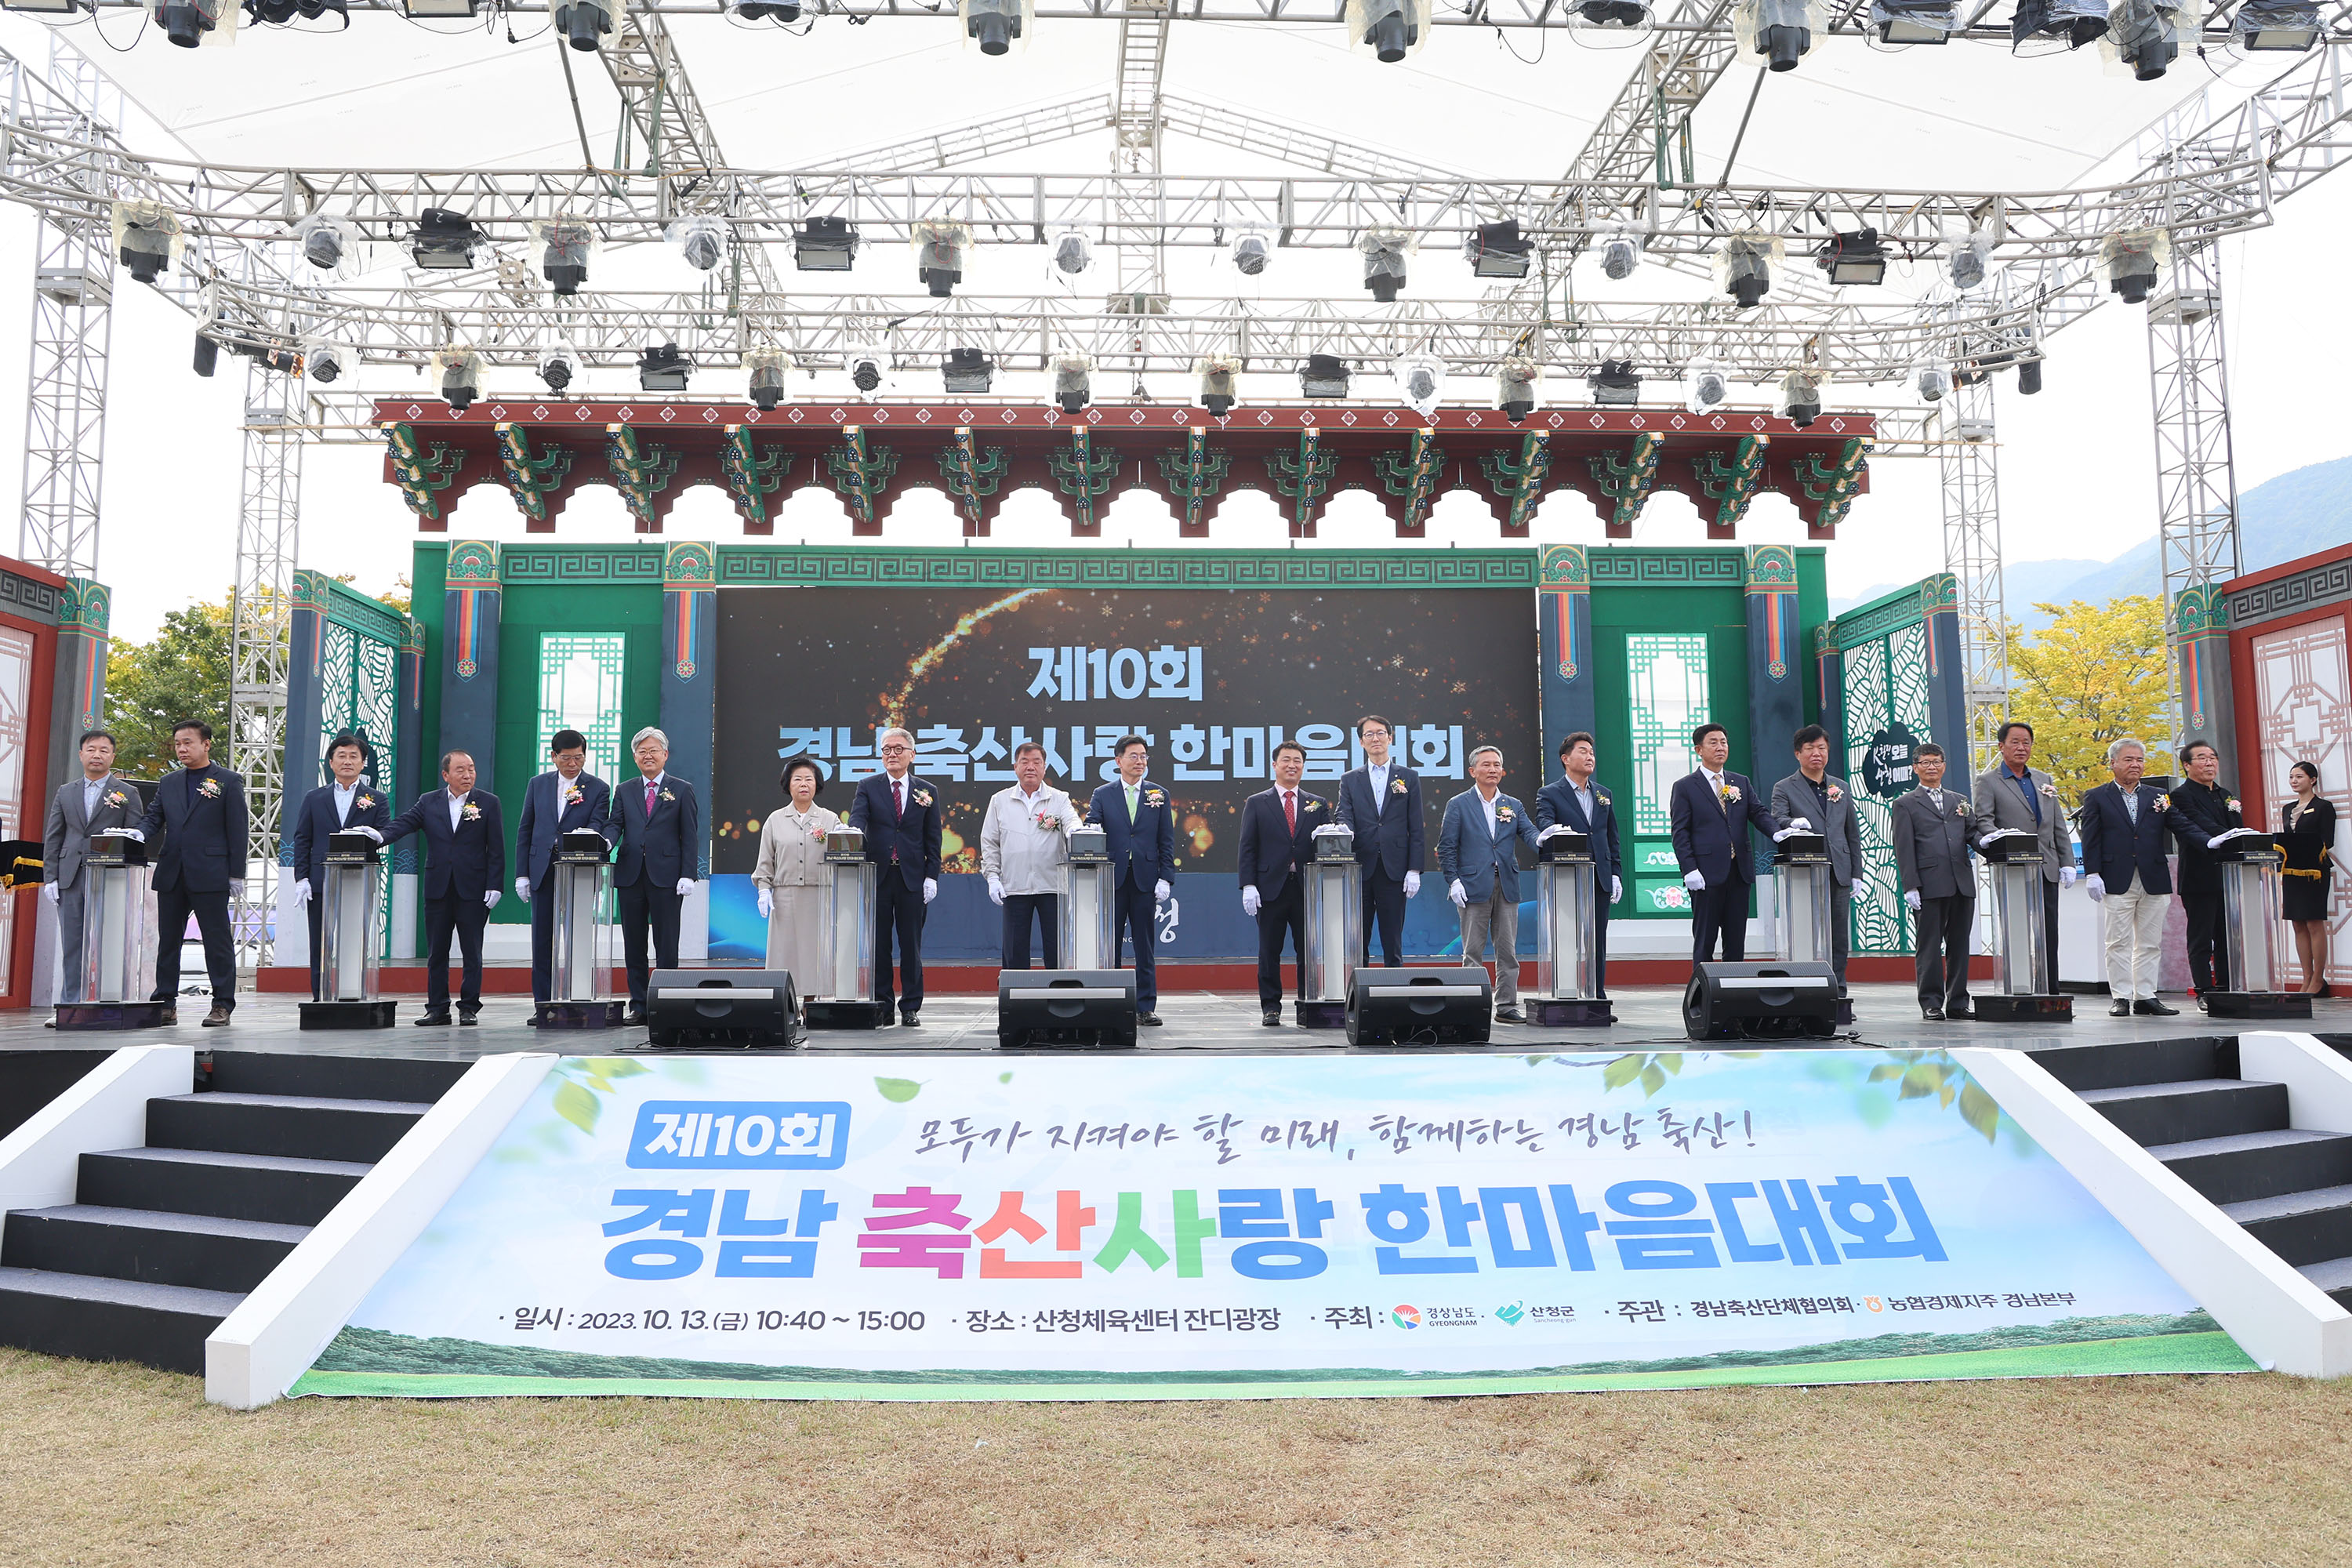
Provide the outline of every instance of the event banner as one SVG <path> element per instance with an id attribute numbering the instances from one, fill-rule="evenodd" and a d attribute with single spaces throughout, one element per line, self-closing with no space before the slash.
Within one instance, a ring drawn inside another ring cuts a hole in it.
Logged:
<path id="1" fill-rule="evenodd" d="M 1222 1397 L 1436 1394 L 2248 1368 L 2251 1363 L 2109 1215 L 1944 1054 L 1845 1051 L 1401 1057 L 1118 1058 L 565 1058 L 293 1392 L 355 1395 L 617 1394 L 912 1399 Z"/>

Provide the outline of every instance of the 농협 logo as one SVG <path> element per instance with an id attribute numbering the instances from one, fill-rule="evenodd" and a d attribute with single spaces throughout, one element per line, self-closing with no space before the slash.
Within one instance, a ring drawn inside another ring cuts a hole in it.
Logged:
<path id="1" fill-rule="evenodd" d="M 639 1109 L 625 1163 L 632 1168 L 716 1170 L 835 1170 L 844 1164 L 851 1117 L 847 1102 L 732 1102 L 673 1100 L 647 1102 Z"/>
<path id="2" fill-rule="evenodd" d="M 1394 1307 L 1391 1313 L 1392 1321 L 1402 1328 L 1411 1329 L 1417 1328 L 1421 1321 L 1420 1310 L 1414 1306 L 1406 1304 Z"/>
<path id="3" fill-rule="evenodd" d="M 1508 1325 L 1516 1325 L 1526 1314 L 1523 1302 L 1514 1302 L 1496 1309 L 1493 1315 L 1498 1320 Z"/>

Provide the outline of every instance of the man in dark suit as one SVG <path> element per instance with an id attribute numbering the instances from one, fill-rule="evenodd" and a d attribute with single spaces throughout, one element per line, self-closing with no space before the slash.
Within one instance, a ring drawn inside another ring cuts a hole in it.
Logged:
<path id="1" fill-rule="evenodd" d="M 699 873 L 703 842 L 697 794 L 688 781 L 665 773 L 668 749 L 666 732 L 651 726 L 637 732 L 632 749 L 642 776 L 617 787 L 613 820 L 619 832 L 619 852 L 614 876 L 630 996 L 629 1023 L 643 1023 L 648 978 L 647 935 L 652 935 L 653 968 L 677 969 L 681 909 Z"/>
<path id="2" fill-rule="evenodd" d="M 51 801 L 45 821 L 44 851 L 46 879 L 42 895 L 57 908 L 62 970 L 59 1000 L 79 1000 L 84 996 L 85 963 L 83 942 L 87 883 L 81 875 L 89 836 L 130 826 L 134 815 L 145 814 L 136 788 L 112 773 L 117 746 L 113 736 L 103 730 L 85 732 L 78 746 L 82 775 L 61 785 Z"/>
<path id="3" fill-rule="evenodd" d="M 362 776 L 366 756 L 364 742 L 354 732 L 338 733 L 329 744 L 328 763 L 332 782 L 310 790 L 298 809 L 291 841 L 290 868 L 295 877 L 294 896 L 306 910 L 310 937 L 310 963 L 313 1000 L 321 998 L 324 873 L 330 838 L 337 831 L 363 828 L 375 832 L 380 842 L 393 817 L 383 792 L 367 784 Z"/>
<path id="4" fill-rule="evenodd" d="M 2179 752 L 2186 780 L 2171 790 L 2166 826 L 2174 833 L 2179 857 L 2179 892 L 2186 920 L 2187 953 L 2192 987 L 2197 991 L 2200 1009 L 2209 1011 L 2208 993 L 2231 989 L 2222 929 L 2223 896 L 2221 872 L 2208 847 L 2212 837 L 2243 826 L 2238 801 L 2218 782 L 2219 752 L 2209 742 L 2190 741 Z"/>
<path id="5" fill-rule="evenodd" d="M 387 846 L 415 832 L 424 835 L 427 851 L 421 881 L 427 936 L 427 1008 L 416 1026 L 447 1026 L 450 1022 L 447 969 L 453 931 L 461 943 L 464 969 L 457 1022 L 475 1026 L 480 1007 L 483 932 L 488 915 L 501 900 L 506 864 L 501 809 L 498 796 L 475 790 L 476 763 L 469 753 L 453 750 L 441 759 L 443 788 L 424 794 L 392 823 L 384 837 Z"/>
<path id="6" fill-rule="evenodd" d="M 883 771 L 861 781 L 852 803 L 848 823 L 865 835 L 865 858 L 877 866 L 873 981 L 882 1026 L 891 1024 L 894 1003 L 892 951 L 894 935 L 904 989 L 897 1004 L 898 1022 L 918 1027 L 924 992 L 920 942 L 927 905 L 935 898 L 941 867 L 942 805 L 935 787 L 911 773 L 915 745 L 911 731 L 894 726 L 880 736 Z"/>
<path id="7" fill-rule="evenodd" d="M 1418 893 L 1426 848 L 1421 782 L 1417 773 L 1401 762 L 1391 763 L 1393 729 L 1384 716 L 1368 715 L 1360 720 L 1358 734 L 1367 765 L 1344 773 L 1339 793 L 1338 821 L 1352 829 L 1354 856 L 1361 867 L 1361 900 L 1365 917 L 1364 947 L 1360 962 L 1369 963 L 1374 927 L 1378 929 L 1384 967 L 1401 967 L 1406 905 Z"/>
<path id="8" fill-rule="evenodd" d="M 1518 846 L 1533 850 L 1538 838 L 1532 817 L 1518 801 L 1498 790 L 1506 768 L 1500 749 L 1487 744 L 1474 751 L 1469 760 L 1474 786 L 1450 799 L 1442 820 L 1437 854 L 1441 876 L 1447 879 L 1449 898 L 1461 915 L 1464 964 L 1482 964 L 1491 937 L 1495 956 L 1496 1022 L 1517 1024 L 1526 1021 L 1518 1004 L 1518 961 L 1516 944 L 1519 895 Z"/>
<path id="9" fill-rule="evenodd" d="M 1118 963 L 1131 935 L 1136 952 L 1138 1024 L 1152 1027 L 1161 1024 L 1156 1014 L 1156 908 L 1169 897 L 1175 850 L 1173 804 L 1164 787 L 1148 778 L 1149 743 L 1140 734 L 1122 737 L 1114 749 L 1118 779 L 1097 787 L 1089 803 L 1086 821 L 1104 826 L 1110 861 L 1115 868 L 1114 962 Z"/>
<path id="10" fill-rule="evenodd" d="M 1721 937 L 1721 959 L 1730 962 L 1743 961 L 1748 899 L 1754 878 L 1749 832 L 1769 836 L 1780 826 L 1748 779 L 1727 770 L 1728 741 L 1724 726 L 1707 721 L 1694 731 L 1693 744 L 1699 756 L 1699 769 L 1675 783 L 1670 793 L 1671 839 L 1694 909 L 1694 963 L 1716 958 L 1717 938 Z"/>
<path id="11" fill-rule="evenodd" d="M 159 937 L 153 1000 L 173 1004 L 177 994 L 184 932 L 193 912 L 201 932 L 214 1002 L 204 1026 L 227 1026 L 235 1008 L 236 955 L 228 904 L 243 894 L 249 818 L 242 782 L 235 773 L 212 762 L 210 725 L 185 720 L 174 727 L 172 739 L 182 770 L 162 780 L 135 834 L 152 846 L 160 831 L 164 837 L 160 852 L 151 850 L 152 882 L 157 895 Z"/>
<path id="12" fill-rule="evenodd" d="M 2165 829 L 2171 805 L 2165 793 L 2143 783 L 2147 752 L 2141 742 L 2128 737 L 2113 742 L 2107 752 L 2113 781 L 2086 791 L 2079 814 L 2086 892 L 2105 910 L 2105 949 L 2112 1016 L 2173 1016 L 2178 1012 L 2157 998 L 2161 938 L 2172 890 L 2165 845 Z"/>
<path id="13" fill-rule="evenodd" d="M 549 742 L 552 771 L 534 777 L 528 785 L 518 830 L 516 893 L 531 908 L 532 984 L 535 1004 L 550 1001 L 553 913 L 550 885 L 554 849 L 565 832 L 591 828 L 611 840 L 615 831 L 610 821 L 610 786 L 584 771 L 586 741 L 581 731 L 567 728 L 557 731 Z"/>
<path id="14" fill-rule="evenodd" d="M 1841 995 L 1845 993 L 1853 899 L 1863 866 L 1858 818 L 1845 780 L 1827 773 L 1830 748 L 1827 733 L 1820 725 L 1806 725 L 1791 739 L 1798 770 L 1774 784 L 1770 806 L 1773 817 L 1782 825 L 1776 836 L 1801 826 L 1824 835 L 1831 875 L 1831 924 L 1832 964 Z"/>
<path id="15" fill-rule="evenodd" d="M 1969 858 L 1979 826 L 1964 794 L 1942 787 L 1948 761 L 1941 746 L 1928 742 L 1916 748 L 1914 764 L 1918 786 L 1897 798 L 1891 811 L 1890 832 L 1905 902 L 1916 916 L 1915 973 L 1918 1001 L 1927 1020 L 1964 1019 L 1973 1016 L 1966 988 L 1976 881 Z"/>
<path id="16" fill-rule="evenodd" d="M 1286 931 L 1297 961 L 1299 994 L 1302 999 L 1306 979 L 1302 867 L 1312 862 L 1314 829 L 1336 820 L 1328 803 L 1300 789 L 1306 759 L 1305 750 L 1296 742 L 1285 741 L 1274 752 L 1275 787 L 1244 801 L 1237 853 L 1237 868 L 1244 911 L 1259 923 L 1257 984 L 1264 1026 L 1280 1026 L 1282 943 Z"/>
<path id="17" fill-rule="evenodd" d="M 1604 1000 L 1608 924 L 1611 906 L 1622 898 L 1622 853 L 1612 801 L 1594 777 L 1597 761 L 1594 738 L 1586 731 L 1573 731 L 1563 741 L 1559 752 L 1564 778 L 1540 790 L 1535 810 L 1538 841 L 1556 825 L 1588 837 L 1594 865 L 1594 995 Z"/>

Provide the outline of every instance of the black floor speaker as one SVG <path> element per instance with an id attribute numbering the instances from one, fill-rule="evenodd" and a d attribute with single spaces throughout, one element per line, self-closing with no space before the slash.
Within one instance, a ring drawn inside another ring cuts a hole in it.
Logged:
<path id="1" fill-rule="evenodd" d="M 1706 962 L 1698 964 L 1685 992 L 1683 1010 L 1687 1036 L 1694 1040 L 1802 1040 L 1833 1038 L 1837 1029 L 1838 1004 L 1835 973 L 1828 963 Z"/>
<path id="2" fill-rule="evenodd" d="M 1024 1047 L 1070 1047 L 1083 1048 L 1128 1048 L 1136 1046 L 1138 1024 L 1136 977 L 1132 971 L 1013 970 L 999 973 L 999 1048 Z"/>
<path id="3" fill-rule="evenodd" d="M 746 970 L 656 971 L 649 976 L 646 1011 L 650 1041 L 656 1047 L 720 1045 L 789 1048 L 796 1044 L 798 1007 L 792 977 L 788 971 Z"/>
<path id="4" fill-rule="evenodd" d="M 1345 1034 L 1350 1046 L 1403 1046 L 1487 1043 L 1492 1026 L 1492 979 L 1482 965 L 1419 968 L 1358 968 L 1351 976 Z"/>

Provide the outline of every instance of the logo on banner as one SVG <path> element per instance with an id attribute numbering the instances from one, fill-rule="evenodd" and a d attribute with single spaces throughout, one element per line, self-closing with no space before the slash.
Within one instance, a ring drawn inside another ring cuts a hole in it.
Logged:
<path id="1" fill-rule="evenodd" d="M 639 1109 L 625 1163 L 631 1168 L 684 1170 L 822 1170 L 841 1168 L 845 1159 L 852 1109 L 845 1101 L 649 1101 Z"/>
<path id="2" fill-rule="evenodd" d="M 1493 1315 L 1499 1321 L 1508 1325 L 1516 1326 L 1526 1315 L 1526 1310 L 1523 1303 L 1516 1301 L 1496 1309 Z"/>
<path id="3" fill-rule="evenodd" d="M 1395 1307 L 1391 1313 L 1392 1321 L 1400 1327 L 1409 1329 L 1417 1328 L 1421 1322 L 1421 1311 L 1416 1306 L 1405 1304 Z"/>
<path id="4" fill-rule="evenodd" d="M 1862 759 L 1861 774 L 1865 788 L 1874 795 L 1890 799 L 1916 788 L 1916 751 L 1920 740 L 1907 726 L 1897 721 L 1872 736 Z"/>

